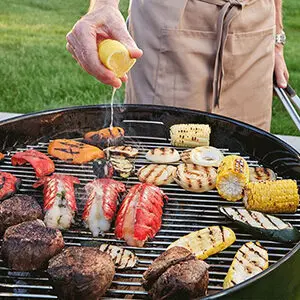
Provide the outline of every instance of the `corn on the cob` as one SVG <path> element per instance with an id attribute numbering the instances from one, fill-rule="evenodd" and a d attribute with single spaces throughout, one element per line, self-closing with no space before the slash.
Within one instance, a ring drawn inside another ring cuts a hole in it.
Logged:
<path id="1" fill-rule="evenodd" d="M 296 212 L 299 202 L 298 188 L 297 187 L 296 181 L 290 179 L 288 180 L 267 181 L 263 182 L 254 182 L 248 183 L 245 189 L 244 202 L 245 207 L 250 210 L 254 210 L 269 213 L 291 213 Z"/>
<path id="2" fill-rule="evenodd" d="M 249 168 L 247 163 L 245 159 L 239 156 L 233 155 L 229 155 L 224 158 L 219 166 L 218 171 L 216 182 L 216 187 L 220 195 L 225 199 L 229 201 L 236 201 L 242 198 L 245 185 L 249 182 Z"/>
<path id="3" fill-rule="evenodd" d="M 175 246 L 183 247 L 189 250 L 199 259 L 203 260 L 210 256 L 219 252 L 230 246 L 236 239 L 235 233 L 231 229 L 227 227 L 221 226 L 211 226 L 191 233 L 178 239 L 169 246 L 168 249 Z"/>
<path id="4" fill-rule="evenodd" d="M 224 280 L 223 287 L 225 289 L 231 287 L 248 279 L 268 268 L 268 251 L 261 247 L 259 243 L 248 242 L 241 247 L 237 252 L 230 267 L 226 276 Z"/>
<path id="5" fill-rule="evenodd" d="M 177 124 L 170 127 L 171 144 L 174 146 L 185 147 L 209 146 L 209 141 L 211 130 L 209 125 L 205 124 Z"/>

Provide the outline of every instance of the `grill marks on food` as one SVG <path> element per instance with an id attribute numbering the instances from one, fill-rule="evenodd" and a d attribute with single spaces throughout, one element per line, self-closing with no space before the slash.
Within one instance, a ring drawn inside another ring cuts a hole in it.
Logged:
<path id="1" fill-rule="evenodd" d="M 152 162 L 157 163 L 162 163 L 164 164 L 176 162 L 180 160 L 180 156 L 177 150 L 173 148 L 167 147 L 159 147 L 161 148 L 157 148 L 149 150 L 146 154 L 146 159 Z"/>
<path id="2" fill-rule="evenodd" d="M 251 167 L 249 168 L 250 176 L 250 182 L 264 181 L 269 180 L 276 180 L 276 175 L 273 170 L 269 169 L 270 168 L 258 167 Z"/>
<path id="3" fill-rule="evenodd" d="M 164 185 L 169 184 L 174 181 L 174 176 L 176 171 L 176 167 L 168 165 L 167 165 L 150 164 L 150 165 L 140 168 L 137 174 L 138 177 L 141 182 L 144 182 L 151 183 L 158 186 L 160 185 Z"/>
<path id="4" fill-rule="evenodd" d="M 86 163 L 95 159 L 100 159 L 104 157 L 104 152 L 98 148 L 90 145 L 73 140 L 63 139 L 57 139 L 49 143 L 48 152 L 51 155 L 62 160 L 75 164 L 82 164 Z"/>
<path id="5" fill-rule="evenodd" d="M 128 250 L 117 246 L 105 244 L 100 245 L 100 250 L 110 255 L 117 269 L 125 269 L 132 268 L 136 265 L 137 261 L 137 259 L 133 252 L 132 252 Z"/>
<path id="6" fill-rule="evenodd" d="M 130 146 L 112 146 L 105 149 L 104 150 L 108 158 L 112 155 L 124 156 L 125 157 L 135 157 L 138 153 L 138 149 L 134 148 Z"/>
<path id="7" fill-rule="evenodd" d="M 215 188 L 217 173 L 216 169 L 212 167 L 205 167 L 193 164 L 181 164 L 177 166 L 176 173 L 174 179 L 181 187 L 189 191 L 196 192 L 204 192 Z"/>
<path id="8" fill-rule="evenodd" d="M 229 246 L 234 242 L 236 238 L 234 232 L 230 229 L 226 227 L 216 226 L 211 226 L 191 233 L 187 235 L 182 237 L 176 241 L 172 243 L 169 247 L 170 248 L 177 246 L 183 247 L 191 251 L 199 259 L 204 259 L 223 250 Z"/>
<path id="9" fill-rule="evenodd" d="M 227 274 L 224 281 L 224 287 L 225 289 L 242 282 L 263 271 L 268 267 L 268 254 L 266 250 L 258 243 L 248 242 L 241 247 L 237 252 Z"/>

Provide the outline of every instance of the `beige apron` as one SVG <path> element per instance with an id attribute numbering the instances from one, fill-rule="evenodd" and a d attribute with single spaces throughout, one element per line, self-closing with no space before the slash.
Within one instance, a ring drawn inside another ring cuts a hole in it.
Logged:
<path id="1" fill-rule="evenodd" d="M 274 62 L 274 43 L 275 15 L 274 0 L 131 0 L 129 29 L 138 46 L 144 51 L 143 57 L 139 59 L 130 73 L 128 83 L 126 87 L 126 103 L 151 104 L 164 105 L 189 108 L 216 113 L 246 122 L 266 130 L 270 129 L 272 102 L 272 82 Z"/>

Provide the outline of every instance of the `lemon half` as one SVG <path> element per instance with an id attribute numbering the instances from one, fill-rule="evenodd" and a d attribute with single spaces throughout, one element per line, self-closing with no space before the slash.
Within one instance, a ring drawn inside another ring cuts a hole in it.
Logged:
<path id="1" fill-rule="evenodd" d="M 116 77 L 120 78 L 124 76 L 131 68 L 135 64 L 136 60 L 131 58 L 129 52 L 125 46 L 121 43 L 115 40 L 107 39 L 100 42 L 98 47 L 98 51 L 99 57 L 102 63 L 109 69 L 115 73 Z"/>

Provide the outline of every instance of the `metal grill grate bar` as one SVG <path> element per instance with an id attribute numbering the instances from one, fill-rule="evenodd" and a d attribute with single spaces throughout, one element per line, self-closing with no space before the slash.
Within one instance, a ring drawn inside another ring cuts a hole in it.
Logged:
<path id="1" fill-rule="evenodd" d="M 105 299 L 120 299 L 124 297 L 144 298 L 148 295 L 141 286 L 142 274 L 152 262 L 156 258 L 167 248 L 169 244 L 180 237 L 193 231 L 212 225 L 224 225 L 229 226 L 235 231 L 237 239 L 235 243 L 227 249 L 216 255 L 210 257 L 206 260 L 210 267 L 209 294 L 221 291 L 224 278 L 236 252 L 244 243 L 254 239 L 251 235 L 243 232 L 218 213 L 217 206 L 222 205 L 228 205 L 228 202 L 222 199 L 215 190 L 199 194 L 185 191 L 176 184 L 161 187 L 169 198 L 169 202 L 165 205 L 161 229 L 153 240 L 146 243 L 144 248 L 128 247 L 125 242 L 116 239 L 113 232 L 114 228 L 103 237 L 93 238 L 89 230 L 84 228 L 79 220 L 74 227 L 63 233 L 66 244 L 80 246 L 84 242 L 93 240 L 122 246 L 136 253 L 138 260 L 138 265 L 129 271 L 118 270 L 111 287 L 107 292 Z M 0 286 L 1 290 L 0 297 L 47 299 L 57 299 L 50 281 L 46 272 L 12 272 L 0 259 Z M 11 152 L 2 165 L 0 170 L 9 172 L 23 179 L 21 193 L 30 193 L 36 196 L 38 200 L 42 203 L 42 193 L 40 189 L 36 190 L 32 188 L 32 184 L 36 181 L 35 174 L 31 166 L 11 166 L 10 156 L 17 152 L 33 148 L 42 152 L 47 153 L 48 143 L 40 143 L 36 144 L 18 148 Z M 77 176 L 81 182 L 76 189 L 79 211 L 80 216 L 83 204 L 81 200 L 84 194 L 83 185 L 95 178 L 92 168 L 92 162 L 83 166 L 77 165 L 70 165 L 57 159 L 53 159 L 56 166 L 56 172 Z M 126 138 L 126 144 L 139 148 L 140 152 L 135 161 L 136 169 L 149 163 L 145 158 L 146 151 L 158 147 L 170 146 L 168 140 L 163 138 L 141 137 L 131 136 Z M 283 258 L 294 246 L 265 240 L 260 240 L 261 244 L 268 250 L 271 265 Z M 283 214 L 279 216 L 294 225 L 300 227 L 300 209 L 294 214 Z M 135 175 L 125 180 L 118 177 L 113 177 L 126 184 L 128 188 L 139 182 Z M 241 152 L 241 154 L 251 166 L 258 166 L 259 162 Z M 240 153 L 227 149 L 219 149 L 226 155 L 233 154 L 240 155 Z M 243 203 L 229 203 L 238 207 L 242 207 Z M 180 148 L 179 152 L 186 148 Z"/>

